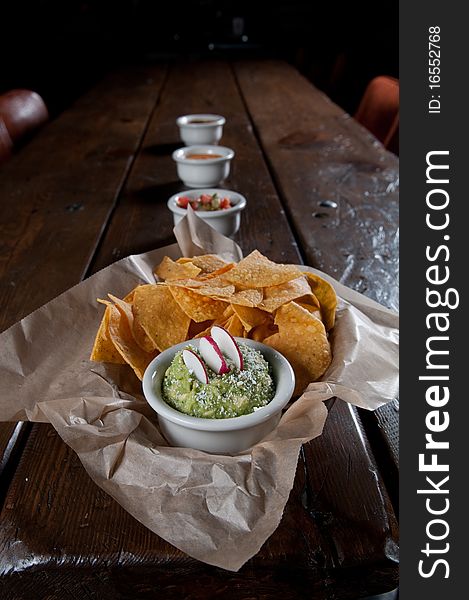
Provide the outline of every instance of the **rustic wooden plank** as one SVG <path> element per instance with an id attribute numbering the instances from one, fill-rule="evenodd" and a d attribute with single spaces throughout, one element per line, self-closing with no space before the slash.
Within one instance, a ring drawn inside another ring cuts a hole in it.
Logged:
<path id="1" fill-rule="evenodd" d="M 307 263 L 328 273 L 343 283 L 395 310 L 398 305 L 398 159 L 384 148 L 374 137 L 288 65 L 279 61 L 236 62 L 235 71 L 256 131 L 268 160 L 274 178 L 304 252 Z M 398 442 L 398 414 L 385 408 L 377 410 L 373 420 L 366 419 L 367 424 L 378 426 L 378 433 L 393 462 L 397 467 L 395 447 Z M 394 494 L 395 482 L 388 478 L 387 483 Z"/>
<path id="2" fill-rule="evenodd" d="M 23 151 L 3 166 L 0 174 L 0 304 L 3 308 L 0 318 L 1 331 L 83 278 L 139 144 L 163 82 L 165 69 L 157 67 L 146 69 L 128 69 L 111 75 L 45 128 L 38 135 Z"/>
<path id="3" fill-rule="evenodd" d="M 393 461 L 398 467 L 399 463 L 399 400 L 395 399 L 394 401 L 383 407 L 380 410 L 376 411 L 377 420 L 380 427 L 387 432 L 386 438 Z"/>
<path id="4" fill-rule="evenodd" d="M 89 479 L 77 457 L 60 439 L 51 426 L 35 424 L 0 518 L 0 583 L 8 593 L 0 597 L 26 597 L 39 584 L 43 594 L 56 598 L 78 597 L 91 598 L 126 598 L 139 591 L 142 598 L 153 598 L 156 590 L 166 598 L 190 597 L 203 599 L 231 589 L 228 598 L 273 597 L 280 592 L 287 599 L 315 597 L 319 599 L 350 598 L 391 589 L 397 573 L 378 553 L 372 569 L 360 563 L 363 553 L 358 541 L 354 541 L 358 555 L 353 557 L 344 546 L 350 527 L 343 504 L 344 498 L 337 496 L 333 481 L 335 469 L 349 469 L 352 479 L 348 493 L 348 502 L 353 508 L 357 519 L 353 526 L 362 542 L 372 538 L 375 520 L 370 513 L 365 521 L 359 508 L 362 501 L 368 509 L 366 478 L 361 487 L 359 476 L 375 477 L 375 471 L 367 475 L 371 462 L 362 463 L 362 454 L 356 455 L 346 443 L 342 427 L 351 427 L 343 411 L 340 420 L 340 431 L 332 446 L 326 436 L 318 439 L 319 444 L 307 445 L 306 450 L 315 464 L 322 486 L 308 486 L 304 469 L 300 463 L 294 487 L 280 526 L 257 555 L 236 574 L 208 566 L 191 559 L 162 540 L 136 521 Z M 392 553 L 393 543 L 388 533 L 393 524 L 382 529 L 382 543 L 388 542 L 387 554 Z M 317 530 L 336 529 L 337 543 L 326 535 L 318 535 Z M 335 452 L 345 459 L 342 466 L 332 458 Z"/>
<path id="5" fill-rule="evenodd" d="M 7 423 L 0 427 L 0 480 L 8 470 L 13 458 L 18 452 L 19 448 L 22 448 L 23 441 L 29 430 L 29 425 L 24 422 L 19 422 L 17 423 Z M 3 488 L 0 493 L 0 503 L 3 501 L 2 494 L 7 491 Z"/>
<path id="6" fill-rule="evenodd" d="M 229 178 L 222 187 L 238 191 L 247 197 L 248 205 L 242 215 L 242 225 L 236 239 L 246 253 L 256 248 L 279 261 L 298 263 L 300 256 L 296 242 L 283 215 L 283 210 L 256 141 L 229 67 L 225 63 L 211 63 L 180 65 L 172 70 L 159 106 L 151 122 L 140 153 L 110 226 L 105 245 L 100 251 L 93 265 L 94 270 L 106 266 L 118 258 L 134 253 L 147 251 L 176 241 L 172 233 L 173 223 L 171 214 L 165 204 L 171 195 L 185 188 L 178 179 L 175 164 L 171 157 L 171 152 L 182 145 L 175 122 L 178 115 L 204 111 L 223 114 L 227 119 L 223 137 L 220 143 L 234 149 L 236 153 Z"/>
<path id="7" fill-rule="evenodd" d="M 383 531 L 390 541 L 395 539 L 395 521 L 380 478 L 355 498 L 353 512 L 332 514 L 330 519 L 352 537 L 350 550 L 358 553 L 345 578 L 333 551 L 329 534 L 323 527 L 322 516 L 310 501 L 318 494 L 323 506 L 342 497 L 347 491 L 337 473 L 343 473 L 343 455 L 329 451 L 340 443 L 346 448 L 350 435 L 353 457 L 357 464 L 374 464 L 368 447 L 359 442 L 360 436 L 352 417 L 333 409 L 317 450 L 313 445 L 314 463 L 326 462 L 330 467 L 328 485 L 321 494 L 321 481 L 311 476 L 316 472 L 300 461 L 295 485 L 279 528 L 255 557 L 236 574 L 230 574 L 190 559 L 141 526 L 92 483 L 71 451 L 45 426 L 37 426 L 21 462 L 1 516 L 3 524 L 3 553 L 13 558 L 2 565 L 11 583 L 9 589 L 29 590 L 34 581 L 50 591 L 64 586 L 79 597 L 80 586 L 85 586 L 89 597 L 101 596 L 138 589 L 142 597 L 152 597 L 157 589 L 165 598 L 206 597 L 207 592 L 225 597 L 271 597 L 279 592 L 287 598 L 356 598 L 356 589 L 371 593 L 391 588 L 395 581 L 396 567 L 383 552 Z M 153 117 L 140 152 L 93 266 L 95 270 L 126 254 L 148 250 L 171 241 L 171 217 L 164 206 L 168 196 L 180 188 L 169 153 L 177 144 L 176 115 L 191 111 L 220 112 L 229 118 L 222 143 L 235 148 L 237 152 L 232 175 L 226 185 L 245 193 L 250 204 L 245 214 L 238 239 L 247 251 L 256 247 L 276 260 L 298 261 L 298 251 L 247 118 L 230 69 L 220 62 L 174 68 L 170 74 L 159 106 Z M 32 527 L 31 516 L 39 501 L 41 535 Z M 355 522 L 369 521 L 365 537 Z M 14 561 L 25 566 L 22 571 L 7 570 Z M 93 574 L 81 568 L 85 563 L 93 564 Z M 39 482 L 32 488 L 26 486 L 25 478 Z M 33 546 L 35 566 L 27 562 Z M 105 501 L 105 510 L 96 510 L 96 505 Z M 68 502 L 79 494 L 80 503 Z M 56 457 L 53 463 L 45 454 Z"/>
<path id="8" fill-rule="evenodd" d="M 396 513 L 398 514 L 399 504 L 399 400 L 396 399 L 372 413 L 364 410 L 359 410 L 358 413 L 367 433 L 367 437 L 376 455 L 380 457 L 380 470 L 384 475 L 389 493 Z"/>
<path id="9" fill-rule="evenodd" d="M 309 586 L 320 591 L 324 587 L 321 578 L 310 576 L 308 566 L 309 556 L 302 553 L 303 545 L 286 547 L 282 563 L 278 563 L 278 555 L 267 547 L 263 561 L 258 559 L 238 575 L 204 565 L 186 556 L 153 534 L 134 519 L 88 478 L 75 454 L 61 441 L 51 426 L 35 425 L 21 461 L 19 473 L 10 489 L 0 524 L 0 551 L 3 580 L 11 580 L 8 590 L 17 590 L 24 596 L 40 581 L 44 595 L 63 586 L 79 595 L 83 581 L 87 582 L 89 597 L 101 597 L 101 593 L 119 590 L 123 598 L 136 584 L 142 592 L 155 593 L 155 587 L 168 598 L 186 597 L 186 593 L 194 594 L 193 598 L 205 598 L 208 590 L 221 592 L 228 584 L 244 594 L 253 589 L 263 590 L 267 597 L 274 594 L 279 582 L 270 578 L 270 571 L 261 575 L 256 567 L 274 562 L 280 572 L 289 566 L 288 554 L 293 552 L 306 578 L 303 582 L 284 572 L 284 580 L 280 587 L 288 598 L 296 598 L 295 591 L 306 591 Z M 305 512 L 296 515 L 296 506 L 289 504 L 284 519 L 286 527 L 275 535 L 281 539 L 293 531 L 299 540 L 305 535 L 302 529 L 308 520 Z M 200 589 L 194 589 L 193 577 L 200 577 L 205 583 Z M 298 478 L 296 499 L 300 498 L 303 482 Z M 89 564 L 93 569 L 83 570 Z"/>
<path id="10" fill-rule="evenodd" d="M 154 118 L 143 146 L 143 154 L 148 144 L 155 150 L 154 141 L 158 140 L 164 149 L 172 149 L 177 134 L 174 125 L 175 118 L 183 112 L 222 112 L 228 119 L 222 143 L 235 149 L 237 153 L 233 166 L 233 172 L 226 184 L 246 195 L 250 204 L 243 218 L 242 226 L 237 238 L 242 247 L 248 251 L 256 247 L 278 261 L 286 261 L 285 249 L 295 244 L 286 236 L 289 226 L 271 186 L 270 179 L 264 176 L 265 166 L 261 160 L 257 146 L 248 121 L 224 67 L 213 64 L 202 67 L 191 66 L 171 74 L 162 101 Z M 122 212 L 116 213 L 115 220 L 120 222 L 120 226 L 113 222 L 109 232 L 109 239 L 113 234 L 119 241 L 125 233 L 128 221 L 137 223 L 136 213 L 141 209 L 137 198 L 143 194 L 139 185 L 148 186 L 147 177 L 152 168 L 139 157 L 125 191 L 120 208 Z M 164 175 L 154 186 L 155 198 L 160 185 L 167 194 L 168 173 L 176 173 L 168 155 L 158 156 L 158 165 L 154 161 L 153 172 Z M 354 445 L 358 436 L 349 417 L 345 416 L 337 423 L 335 414 L 330 417 L 336 426 L 331 435 L 329 429 L 325 434 L 340 437 L 343 431 L 343 421 L 349 420 L 348 431 Z M 378 487 L 371 485 L 372 490 L 364 511 L 375 512 L 380 505 L 382 490 Z M 390 516 L 384 519 L 389 525 L 378 524 L 388 529 L 388 538 L 396 540 L 397 536 L 391 504 L 388 498 L 384 514 L 388 511 Z M 155 221 L 160 223 L 169 216 L 165 206 L 167 196 L 161 195 L 160 212 L 154 214 Z M 360 548 L 349 549 L 356 557 L 358 565 L 362 561 L 366 562 L 360 549 L 368 545 L 359 540 Z M 113 249 L 118 246 L 107 238 L 102 250 L 104 256 L 106 243 Z M 341 477 L 337 477 L 335 494 L 341 487 Z M 361 448 L 369 462 L 369 448 Z M 182 187 L 177 183 L 170 192 L 174 193 Z M 141 224 L 148 221 L 142 213 L 139 217 Z M 385 548 L 381 545 L 375 551 L 385 553 Z M 395 563 L 386 565 L 395 573 Z M 123 254 L 133 251 L 130 245 Z M 130 215 L 124 209 L 124 204 L 129 207 Z M 273 554 L 280 550 L 274 544 Z M 291 541 L 291 537 L 287 537 L 286 548 Z M 314 534 L 310 534 L 313 541 L 318 541 Z M 108 256 L 102 266 L 111 258 L 108 250 Z M 350 538 L 356 535 L 361 536 L 355 531 Z M 184 98 L 181 103 L 175 98 Z M 133 185 L 138 185 L 136 194 Z M 114 234 L 114 225 L 118 231 Z M 208 95 L 208 100 L 201 104 Z M 194 99 L 188 102 L 187 97 Z"/>
<path id="11" fill-rule="evenodd" d="M 398 308 L 398 159 L 378 142 L 367 131 L 286 63 L 274 61 L 250 62 L 236 63 L 235 70 L 249 111 L 272 170 L 277 185 L 285 202 L 309 264 L 323 270 L 345 284 L 392 308 Z M 337 208 L 327 207 L 328 202 L 337 203 Z"/>
<path id="12" fill-rule="evenodd" d="M 329 404 L 329 429 L 331 435 L 327 438 L 321 436 L 305 446 L 305 453 L 308 459 L 306 465 L 314 467 L 308 469 L 307 475 L 312 481 L 312 496 L 308 498 L 306 503 L 309 512 L 316 515 L 316 521 L 322 533 L 331 544 L 331 569 L 352 567 L 363 562 L 365 556 L 370 561 L 370 553 L 375 553 L 375 561 L 383 567 L 387 566 L 391 573 L 398 562 L 398 533 L 392 505 L 388 494 L 381 495 L 381 491 L 384 487 L 382 475 L 370 449 L 369 443 L 355 408 L 334 398 Z M 336 483 L 331 476 L 332 470 L 344 488 L 342 494 L 337 493 Z M 397 568 L 393 573 L 397 577 Z"/>
<path id="13" fill-rule="evenodd" d="M 116 71 L 79 100 L 68 110 L 42 130 L 27 147 L 0 170 L 0 311 L 0 331 L 78 282 L 83 278 L 141 140 L 164 80 L 165 70 L 162 66 Z M 0 424 L 0 455 L 10 460 L 21 447 L 21 437 L 10 437 L 15 430 L 10 424 Z"/>

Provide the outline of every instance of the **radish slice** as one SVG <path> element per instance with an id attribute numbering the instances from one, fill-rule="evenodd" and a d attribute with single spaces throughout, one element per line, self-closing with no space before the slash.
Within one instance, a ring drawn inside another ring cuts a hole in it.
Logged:
<path id="1" fill-rule="evenodd" d="M 208 384 L 208 377 L 206 369 L 204 364 L 197 354 L 190 350 L 184 348 L 182 355 L 183 361 L 188 370 L 194 374 L 198 381 L 204 384 Z"/>
<path id="2" fill-rule="evenodd" d="M 243 357 L 238 345 L 232 335 L 228 331 L 223 328 L 215 325 L 211 330 L 211 335 L 217 344 L 222 353 L 230 359 L 239 370 L 243 370 Z"/>
<path id="3" fill-rule="evenodd" d="M 214 339 L 208 335 L 200 339 L 199 348 L 203 358 L 209 367 L 216 373 L 220 375 L 228 373 L 230 369 L 228 367 L 221 351 Z"/>

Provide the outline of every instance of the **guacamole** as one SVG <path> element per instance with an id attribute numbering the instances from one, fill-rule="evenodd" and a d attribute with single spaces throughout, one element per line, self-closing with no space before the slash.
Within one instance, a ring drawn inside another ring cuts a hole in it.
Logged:
<path id="1" fill-rule="evenodd" d="M 271 374 L 270 366 L 261 353 L 253 348 L 241 343 L 239 347 L 243 357 L 243 370 L 239 370 L 227 359 L 230 372 L 223 375 L 218 375 L 207 366 L 209 384 L 200 383 L 191 371 L 185 366 L 181 351 L 176 354 L 164 377 L 162 385 L 162 394 L 165 402 L 180 412 L 196 417 L 207 418 L 229 418 L 251 413 L 270 402 L 275 394 L 274 384 Z M 200 355 L 194 347 L 188 346 L 188 348 Z"/>

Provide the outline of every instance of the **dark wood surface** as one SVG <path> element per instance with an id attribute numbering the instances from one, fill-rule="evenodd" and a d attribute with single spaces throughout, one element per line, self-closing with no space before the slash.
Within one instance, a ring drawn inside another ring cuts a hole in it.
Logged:
<path id="1" fill-rule="evenodd" d="M 398 245 L 399 241 L 398 198 L 399 176 L 397 156 L 389 152 L 365 129 L 285 63 L 264 61 L 235 64 L 235 73 L 259 140 L 280 196 L 286 208 L 292 230 L 298 239 L 306 263 L 324 271 L 346 285 L 395 310 L 399 302 L 398 277 L 399 262 Z M 367 429 L 371 428 L 370 440 L 378 453 L 385 453 L 388 466 L 383 472 L 395 505 L 397 501 L 398 445 L 399 441 L 397 401 L 370 414 L 365 411 L 359 411 Z M 266 103 L 266 97 L 274 100 Z"/>
<path id="2" fill-rule="evenodd" d="M 168 196 L 181 188 L 170 153 L 179 143 L 174 118 L 190 111 L 221 113 L 228 118 L 222 143 L 237 150 L 232 172 L 225 186 L 244 193 L 249 201 L 237 239 L 246 253 L 256 247 L 276 261 L 311 263 L 372 297 L 379 283 L 382 302 L 394 303 L 397 248 L 391 237 L 397 223 L 395 201 L 396 159 L 384 151 L 369 135 L 288 66 L 278 62 L 238 64 L 215 62 L 119 73 L 109 78 L 53 123 L 0 173 L 0 193 L 11 199 L 0 221 L 5 261 L 0 272 L 3 328 L 87 275 L 128 254 L 142 252 L 173 242 L 171 216 L 165 207 Z M 90 480 L 74 453 L 64 444 L 49 425 L 34 425 L 23 431 L 8 423 L 1 428 L 0 450 L 5 449 L 0 536 L 0 598 L 30 598 L 41 588 L 44 597 L 61 598 L 356 598 L 393 589 L 397 580 L 397 523 L 392 503 L 395 483 L 387 467 L 394 464 L 395 437 L 386 437 L 397 419 L 374 416 L 363 422 L 355 409 L 332 400 L 324 434 L 303 447 L 294 487 L 280 525 L 258 554 L 235 575 L 191 559 L 139 524 Z M 85 207 L 70 211 L 81 220 L 72 222 L 65 207 L 81 203 L 86 197 Z M 316 206 L 325 200 L 336 201 L 338 210 Z M 362 214 L 372 233 L 363 241 Z M 17 189 L 23 190 L 21 206 L 11 201 Z M 378 251 L 369 240 L 380 233 L 382 245 Z M 374 253 L 390 253 L 387 261 L 376 258 Z M 332 217 L 316 217 L 314 212 L 332 212 Z M 386 178 L 394 185 L 383 188 Z"/>
<path id="3" fill-rule="evenodd" d="M 110 75 L 76 103 L 57 120 L 49 124 L 36 139 L 0 169 L 0 330 L 4 330 L 26 315 L 80 281 L 85 276 L 139 147 L 165 78 L 166 68 L 158 66 L 149 68 L 129 68 Z M 16 450 L 21 446 L 19 432 L 9 424 L 0 424 L 0 450 L 2 471 L 8 472 L 8 462 L 16 460 Z"/>

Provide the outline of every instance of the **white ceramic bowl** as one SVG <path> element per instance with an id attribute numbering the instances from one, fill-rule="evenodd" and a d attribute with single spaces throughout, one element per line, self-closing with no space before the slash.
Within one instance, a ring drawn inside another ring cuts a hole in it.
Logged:
<path id="1" fill-rule="evenodd" d="M 289 401 L 294 391 L 295 379 L 292 367 L 282 354 L 264 344 L 247 339 L 235 338 L 240 342 L 259 350 L 271 366 L 276 392 L 270 403 L 250 414 L 224 419 L 209 419 L 193 417 L 182 413 L 169 406 L 162 398 L 161 386 L 164 375 L 175 354 L 189 345 L 198 347 L 199 340 L 195 339 L 175 345 L 160 354 L 148 365 L 143 377 L 143 389 L 146 400 L 157 413 L 161 431 L 171 445 L 179 447 L 188 447 L 212 453 L 225 454 L 234 454 L 247 449 L 259 441 L 274 429 L 279 422 L 282 410 Z"/>
<path id="2" fill-rule="evenodd" d="M 179 197 L 188 197 L 192 199 L 196 199 L 204 194 L 212 195 L 217 193 L 220 198 L 228 197 L 233 205 L 231 208 L 209 211 L 195 211 L 198 216 L 221 234 L 229 237 L 234 235 L 238 231 L 240 224 L 241 212 L 246 206 L 247 201 L 244 196 L 236 192 L 228 190 L 211 188 L 213 189 L 200 189 L 183 192 L 174 195 L 170 197 L 167 203 L 168 207 L 172 212 L 175 226 L 186 214 L 187 210 L 177 205 L 177 201 Z"/>
<path id="3" fill-rule="evenodd" d="M 215 187 L 228 177 L 230 170 L 230 163 L 234 156 L 234 151 L 228 148 L 222 146 L 204 145 L 194 145 L 181 148 L 173 152 L 172 157 L 176 163 L 178 176 L 186 186 L 194 188 L 206 188 Z M 187 157 L 194 154 L 218 155 L 208 159 L 192 159 Z"/>
<path id="4" fill-rule="evenodd" d="M 207 144 L 214 145 L 218 143 L 222 136 L 223 132 L 223 127 L 226 121 L 223 116 L 212 114 L 192 114 L 179 117 L 176 122 L 179 128 L 180 137 L 184 143 L 188 146 L 196 144 Z"/>

